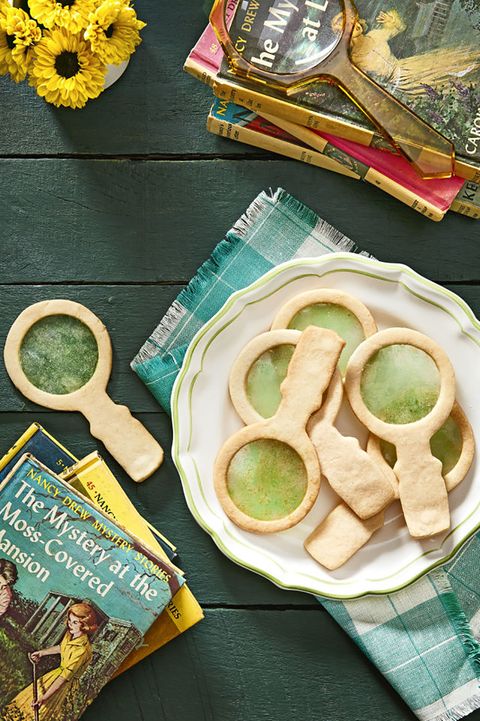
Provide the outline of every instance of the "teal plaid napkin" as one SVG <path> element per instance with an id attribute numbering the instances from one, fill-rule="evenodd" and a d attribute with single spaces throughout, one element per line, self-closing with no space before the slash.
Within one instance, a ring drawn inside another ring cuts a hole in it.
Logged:
<path id="1" fill-rule="evenodd" d="M 470 540 L 449 564 L 437 569 L 404 590 L 384 596 L 371 596 L 343 602 L 317 598 L 373 662 L 419 718 L 425 721 L 456 721 L 480 707 L 480 646 L 476 639 L 480 633 L 480 532 Z M 282 190 L 260 194 L 199 270 L 186 289 L 182 291 L 131 364 L 133 368 L 167 412 L 174 381 L 180 369 L 187 346 L 197 330 L 218 311 L 233 292 L 249 284 L 273 267 L 292 258 L 317 256 L 334 251 L 360 252 L 355 244 L 322 220 L 312 211 Z"/>

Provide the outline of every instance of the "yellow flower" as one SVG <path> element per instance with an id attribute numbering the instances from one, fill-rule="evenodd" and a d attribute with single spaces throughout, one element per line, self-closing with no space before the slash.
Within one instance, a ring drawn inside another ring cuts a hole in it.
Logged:
<path id="1" fill-rule="evenodd" d="M 44 31 L 42 39 L 35 47 L 32 64 L 29 75 L 30 84 L 36 88 L 38 94 L 57 107 L 62 106 L 73 108 L 83 108 L 88 100 L 98 97 L 103 90 L 106 68 L 99 58 L 92 54 L 89 44 L 82 38 L 81 34 L 72 35 L 64 29 Z"/>
<path id="2" fill-rule="evenodd" d="M 31 63 L 34 44 L 39 42 L 41 38 L 41 31 L 35 20 L 33 20 L 22 9 L 1 3 L 0 8 L 0 75 L 10 74 L 14 82 L 20 82 L 25 79 Z"/>
<path id="3" fill-rule="evenodd" d="M 135 49 L 141 42 L 139 31 L 144 28 L 146 24 L 138 19 L 134 9 L 126 2 L 119 0 L 105 0 L 100 5 L 89 17 L 89 23 L 84 35 L 85 39 L 90 41 L 93 52 L 99 56 L 106 64 L 117 64 L 128 59 Z"/>
<path id="4" fill-rule="evenodd" d="M 95 0 L 29 0 L 29 9 L 32 16 L 41 24 L 47 28 L 50 29 L 56 26 L 65 28 L 71 32 L 76 33 L 85 28 L 88 23 L 88 17 L 95 7 Z"/>

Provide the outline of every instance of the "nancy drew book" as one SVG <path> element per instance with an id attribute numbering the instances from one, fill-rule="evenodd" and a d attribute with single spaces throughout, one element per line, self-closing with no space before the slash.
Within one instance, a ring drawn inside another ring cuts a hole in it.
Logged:
<path id="1" fill-rule="evenodd" d="M 420 178 L 406 161 L 399 157 L 378 149 L 370 148 L 309 129 L 278 118 L 262 118 L 251 111 L 231 103 L 217 100 L 209 113 L 207 128 L 213 133 L 262 148 L 373 184 L 433 220 L 441 220 L 450 207 L 454 208 L 463 195 L 465 182 L 457 177 L 446 179 L 425 181 Z M 468 208 L 472 217 L 480 217 L 480 207 L 474 206 Z M 466 212 L 465 203 L 463 202 L 462 211 Z"/>
<path id="2" fill-rule="evenodd" d="M 183 583 L 183 579 L 166 563 L 31 456 L 25 454 L 0 486 L 0 721 L 73 721 L 78 718 L 130 653 L 142 643 L 145 634 Z"/>
<path id="3" fill-rule="evenodd" d="M 457 173 L 474 181 L 480 174 L 480 2 L 474 0 L 356 0 L 359 18 L 354 30 L 350 53 L 355 64 L 427 122 L 454 142 L 458 158 Z M 338 4 L 327 0 L 312 2 L 304 0 L 242 0 L 239 4 L 230 31 L 237 50 L 259 67 L 270 71 L 293 72 L 304 59 L 317 53 L 316 33 L 339 33 Z M 247 104 L 254 110 L 283 115 L 289 120 L 321 129 L 366 144 L 383 142 L 365 116 L 336 86 L 321 82 L 312 85 L 287 99 L 282 92 L 233 76 L 224 60 L 215 89 L 219 97 Z"/>

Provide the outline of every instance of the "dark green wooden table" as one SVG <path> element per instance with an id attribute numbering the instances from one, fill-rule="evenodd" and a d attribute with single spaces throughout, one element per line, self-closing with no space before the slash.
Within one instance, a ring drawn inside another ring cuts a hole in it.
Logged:
<path id="1" fill-rule="evenodd" d="M 33 301 L 64 296 L 84 303 L 101 317 L 111 332 L 114 349 L 114 371 L 109 390 L 116 401 L 127 403 L 168 450 L 171 442 L 171 423 L 128 366 L 131 359 L 176 295 L 261 188 L 283 186 L 364 248 L 384 260 L 404 262 L 463 296 L 480 313 L 480 224 L 452 213 L 440 224 L 434 224 L 370 186 L 207 135 L 205 121 L 210 99 L 208 90 L 182 72 L 182 62 L 207 22 L 200 2 L 161 3 L 138 0 L 137 11 L 148 23 L 143 43 L 122 81 L 83 111 L 58 111 L 44 105 L 29 88 L 0 79 L 0 343 L 18 312 Z M 189 515 L 169 453 L 162 469 L 142 485 L 136 486 L 113 464 L 123 484 L 141 511 L 176 543 L 191 586 L 207 613 L 202 623 L 111 684 L 85 715 L 86 721 L 277 721 L 351 721 L 410 720 L 415 716 L 311 596 L 283 591 L 228 561 Z M 79 456 L 95 447 L 85 421 L 79 415 L 48 412 L 27 402 L 11 385 L 0 366 L 0 450 L 5 451 L 33 419 L 41 422 Z"/>

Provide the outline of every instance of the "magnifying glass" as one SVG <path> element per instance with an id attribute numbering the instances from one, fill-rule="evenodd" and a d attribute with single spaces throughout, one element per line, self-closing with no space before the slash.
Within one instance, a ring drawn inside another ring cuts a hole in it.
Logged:
<path id="1" fill-rule="evenodd" d="M 78 410 L 88 419 L 92 435 L 101 440 L 109 451 L 133 480 L 139 482 L 150 476 L 163 462 L 163 450 L 142 424 L 133 417 L 126 406 L 115 404 L 106 393 L 112 365 L 112 350 L 108 331 L 99 318 L 83 305 L 67 300 L 49 300 L 37 303 L 25 309 L 16 319 L 7 336 L 4 351 L 5 366 L 12 382 L 29 400 L 50 409 L 64 411 Z"/>
<path id="2" fill-rule="evenodd" d="M 450 415 L 455 399 L 455 378 L 453 368 L 446 354 L 433 340 L 418 332 L 404 328 L 392 328 L 382 331 L 367 339 L 356 349 L 349 361 L 345 379 L 345 386 L 352 408 L 359 419 L 373 434 L 395 445 L 397 456 L 395 473 L 399 481 L 399 493 L 405 518 L 410 534 L 417 538 L 430 537 L 449 528 L 450 520 L 447 494 L 440 461 L 431 454 L 430 439 Z"/>
<path id="3" fill-rule="evenodd" d="M 245 13 L 245 3 L 239 3 L 229 32 L 226 15 L 229 0 L 215 0 L 210 16 L 210 21 L 234 73 L 292 95 L 319 81 L 327 81 L 337 85 L 389 139 L 393 146 L 401 152 L 424 178 L 450 177 L 454 172 L 454 145 L 422 120 L 353 64 L 349 54 L 350 43 L 355 30 L 360 27 L 356 8 L 352 0 L 272 0 L 257 7 L 254 15 Z M 240 45 L 231 36 L 243 39 Z"/>
<path id="4" fill-rule="evenodd" d="M 361 519 L 343 502 L 333 509 L 305 541 L 304 546 L 308 553 L 320 564 L 333 571 L 345 564 L 361 548 L 367 543 L 376 531 L 383 527 L 385 520 L 383 511 L 365 521 Z M 448 419 L 432 437 L 430 443 L 433 455 L 441 461 L 444 480 L 447 492 L 452 491 L 466 476 L 471 466 L 474 457 L 475 445 L 472 428 L 459 404 L 455 403 Z M 367 451 L 383 469 L 389 478 L 397 498 L 399 497 L 398 481 L 393 469 L 396 462 L 396 451 L 394 446 L 370 434 L 367 447 Z"/>
<path id="5" fill-rule="evenodd" d="M 344 339 L 346 343 L 339 360 L 339 368 L 343 376 L 350 356 L 353 352 L 364 339 L 377 331 L 377 325 L 372 315 L 368 309 L 361 301 L 345 292 L 334 289 L 322 288 L 309 291 L 296 295 L 282 306 L 275 317 L 271 327 L 272 330 L 284 328 L 294 329 L 302 331 L 310 325 L 327 328 L 335 331 Z"/>
<path id="6" fill-rule="evenodd" d="M 337 364 L 344 342 L 335 332 L 311 327 L 301 335 L 289 364 L 287 376 L 281 385 L 281 403 L 272 417 L 244 427 L 227 440 L 218 453 L 214 466 L 214 483 L 216 492 L 223 509 L 232 521 L 245 530 L 260 533 L 268 533 L 286 530 L 302 520 L 314 504 L 320 488 L 321 474 L 317 453 L 305 430 L 309 418 L 320 406 Z"/>
<path id="7" fill-rule="evenodd" d="M 392 486 L 382 469 L 361 447 L 356 439 L 342 435 L 334 425 L 343 400 L 343 385 L 340 373 L 337 368 L 320 407 L 308 421 L 307 432 L 318 453 L 323 475 L 327 478 L 334 491 L 362 518 L 368 518 L 376 514 L 393 499 Z M 245 423 L 256 423 L 267 417 L 265 412 L 268 408 L 269 416 L 276 412 L 281 398 L 280 387 L 288 369 L 285 359 L 292 354 L 302 335 L 300 331 L 280 329 L 261 334 L 250 341 L 241 352 L 231 369 L 229 387 L 232 402 L 237 412 Z"/>

